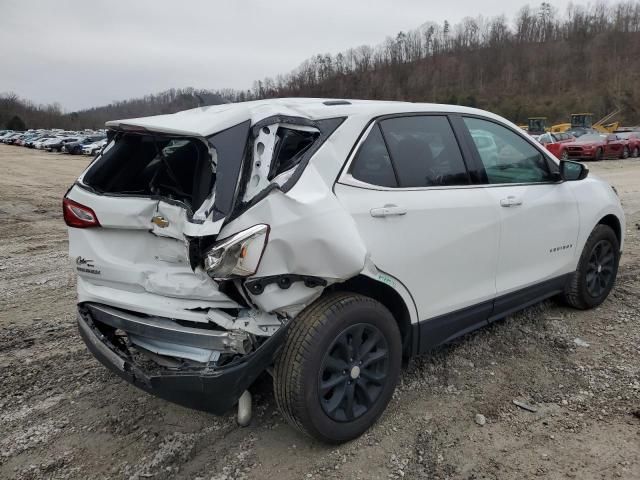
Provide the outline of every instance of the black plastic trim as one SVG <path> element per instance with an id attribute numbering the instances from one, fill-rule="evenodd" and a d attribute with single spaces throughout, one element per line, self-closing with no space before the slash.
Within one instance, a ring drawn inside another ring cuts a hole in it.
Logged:
<path id="1" fill-rule="evenodd" d="M 250 280 L 244 283 L 245 288 L 253 295 L 259 295 L 263 293 L 265 287 L 270 284 L 275 283 L 282 289 L 288 289 L 294 282 L 304 282 L 305 286 L 309 288 L 313 288 L 319 286 L 326 286 L 328 282 L 324 279 L 319 277 L 293 274 L 283 274 L 279 275 L 268 276 Z"/>
<path id="2" fill-rule="evenodd" d="M 493 311 L 488 321 L 491 322 L 498 320 L 550 297 L 563 292 L 567 283 L 571 276 L 571 274 L 557 277 L 514 292 L 502 296 L 495 299 Z"/>
<path id="3" fill-rule="evenodd" d="M 454 114 L 449 116 L 452 127 L 457 138 L 465 160 L 472 184 L 488 184 L 488 179 L 483 165 L 477 155 L 477 150 L 470 133 L 464 122 L 462 115 L 458 114 Z"/>
<path id="4" fill-rule="evenodd" d="M 212 221 L 217 221 L 227 216 L 233 209 L 238 193 L 239 179 L 246 154 L 250 125 L 250 120 L 241 123 L 208 137 L 208 141 L 216 150 L 219 161 L 216 169 L 215 192 L 215 201 L 213 206 Z"/>
<path id="5" fill-rule="evenodd" d="M 419 337 L 418 347 L 416 353 L 425 353 L 454 339 L 528 307 L 555 295 L 562 293 L 572 274 L 567 274 L 500 296 L 495 299 L 484 302 L 413 324 L 413 334 Z"/>

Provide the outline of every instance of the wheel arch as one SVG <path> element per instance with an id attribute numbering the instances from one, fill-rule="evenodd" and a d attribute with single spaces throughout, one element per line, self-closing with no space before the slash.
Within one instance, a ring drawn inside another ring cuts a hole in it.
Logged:
<path id="1" fill-rule="evenodd" d="M 413 329 L 418 323 L 418 317 L 414 301 L 406 288 L 397 281 L 387 283 L 379 280 L 367 273 L 363 272 L 343 282 L 334 284 L 326 290 L 331 291 L 341 291 L 357 293 L 374 299 L 382 304 L 390 311 L 397 323 L 401 334 L 403 350 L 403 356 L 408 357 L 418 352 L 418 337 Z"/>
<path id="2" fill-rule="evenodd" d="M 621 223 L 617 216 L 613 214 L 607 214 L 598 221 L 597 225 L 604 225 L 608 226 L 613 230 L 620 245 L 622 245 L 622 228 Z"/>

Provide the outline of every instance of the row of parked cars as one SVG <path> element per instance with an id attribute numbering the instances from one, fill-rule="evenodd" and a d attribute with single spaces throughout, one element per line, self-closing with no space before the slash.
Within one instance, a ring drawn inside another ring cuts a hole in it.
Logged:
<path id="1" fill-rule="evenodd" d="M 90 130 L 82 131 L 42 130 L 31 130 L 24 132 L 16 132 L 9 130 L 0 130 L 0 142 L 6 144 L 20 146 L 53 152 L 61 152 L 76 155 L 82 154 L 87 155 L 96 155 L 103 147 L 108 142 L 105 130 L 94 131 Z"/>
<path id="2" fill-rule="evenodd" d="M 552 133 L 548 132 L 536 137 L 539 142 L 559 159 L 566 160 L 570 159 L 577 160 L 593 160 L 597 161 L 607 158 L 636 158 L 640 156 L 640 130 L 632 130 L 618 131 L 606 135 L 595 131 L 589 132 L 578 132 Z"/>

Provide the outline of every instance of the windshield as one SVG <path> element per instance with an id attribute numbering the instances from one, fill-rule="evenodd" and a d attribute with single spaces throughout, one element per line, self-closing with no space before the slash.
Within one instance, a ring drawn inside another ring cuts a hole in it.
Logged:
<path id="1" fill-rule="evenodd" d="M 603 140 L 603 136 L 591 134 L 587 134 L 582 136 L 578 139 L 578 141 L 583 142 L 598 142 Z"/>
<path id="2" fill-rule="evenodd" d="M 633 132 L 624 132 L 620 133 L 616 133 L 617 137 L 623 139 L 637 138 L 640 136 L 639 135 Z"/>

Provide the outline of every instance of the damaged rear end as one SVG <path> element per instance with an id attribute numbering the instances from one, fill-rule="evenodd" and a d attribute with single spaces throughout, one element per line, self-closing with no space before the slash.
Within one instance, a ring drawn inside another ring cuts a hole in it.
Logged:
<path id="1" fill-rule="evenodd" d="M 209 131 L 193 128 L 183 130 L 180 114 L 110 124 L 109 143 L 66 194 L 62 207 L 69 230 L 70 256 L 78 275 L 78 323 L 84 341 L 99 360 L 128 381 L 159 396 L 190 407 L 221 414 L 233 406 L 248 387 L 271 364 L 284 337 L 288 323 L 332 283 L 349 278 L 363 269 L 366 251 L 360 240 L 347 245 L 339 238 L 326 233 L 335 228 L 352 238 L 359 238 L 353 220 L 340 207 L 330 188 L 308 162 L 322 148 L 332 148 L 327 141 L 343 119 L 314 120 L 288 115 L 251 116 L 227 115 Z"/>

